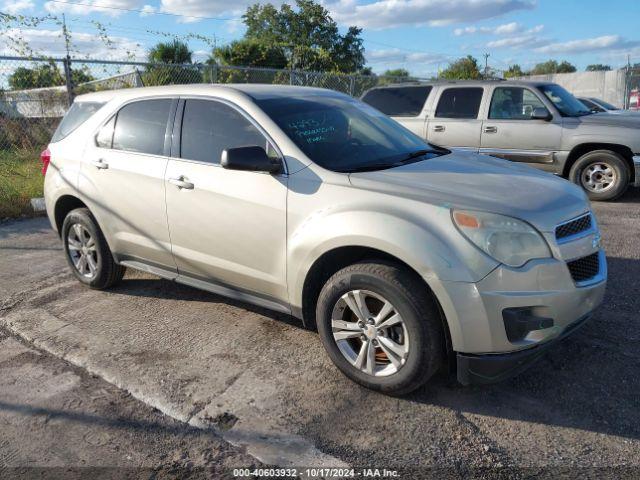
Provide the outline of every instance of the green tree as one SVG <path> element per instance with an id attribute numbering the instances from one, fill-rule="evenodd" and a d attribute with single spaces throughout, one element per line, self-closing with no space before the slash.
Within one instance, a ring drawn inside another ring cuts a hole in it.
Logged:
<path id="1" fill-rule="evenodd" d="M 185 84 L 192 83 L 198 83 L 202 81 L 202 74 L 197 66 L 187 66 L 192 63 L 192 57 L 193 53 L 185 42 L 175 39 L 171 42 L 161 42 L 152 47 L 147 54 L 149 65 L 145 68 L 145 72 L 141 75 L 143 84 L 148 86 L 155 85 Z"/>
<path id="2" fill-rule="evenodd" d="M 268 45 L 281 47 L 287 59 L 287 67 L 293 69 L 328 71 L 344 73 L 353 73 L 361 70 L 365 63 L 363 42 L 360 28 L 351 26 L 344 35 L 340 34 L 336 23 L 331 17 L 327 9 L 313 0 L 296 0 L 296 8 L 286 4 L 281 5 L 279 9 L 271 4 L 255 4 L 247 8 L 243 20 L 247 28 L 244 38 Z"/>
<path id="3" fill-rule="evenodd" d="M 545 62 L 539 63 L 529 72 L 533 75 L 553 74 L 558 73 L 572 73 L 577 71 L 576 67 L 567 61 L 563 61 L 559 63 L 555 60 L 549 60 Z"/>
<path id="4" fill-rule="evenodd" d="M 10 87 L 15 90 L 25 89 L 42 88 L 65 85 L 66 81 L 64 71 L 52 62 L 50 63 L 42 64 L 34 68 L 18 67 L 14 71 L 8 78 L 8 82 Z M 81 69 L 75 69 L 71 68 L 71 75 L 72 83 L 76 86 L 94 80 L 94 78 L 87 70 Z"/>
<path id="5" fill-rule="evenodd" d="M 504 77 L 507 78 L 520 77 L 526 75 L 526 74 L 521 68 L 519 64 L 513 64 L 515 65 L 510 65 L 508 69 L 504 72 Z"/>
<path id="6" fill-rule="evenodd" d="M 611 66 L 603 64 L 591 64 L 586 67 L 585 71 L 610 71 L 612 70 Z"/>
<path id="7" fill-rule="evenodd" d="M 150 63 L 161 63 L 184 64 L 191 64 L 193 52 L 189 48 L 187 44 L 176 39 L 171 42 L 161 42 L 157 44 L 149 50 L 147 57 Z"/>
<path id="8" fill-rule="evenodd" d="M 480 79 L 482 75 L 478 66 L 478 60 L 469 54 L 468 56 L 459 59 L 449 64 L 447 68 L 442 71 L 439 76 L 440 78 L 449 79 Z"/>
<path id="9" fill-rule="evenodd" d="M 383 74 L 383 76 L 394 77 L 410 77 L 410 74 L 408 70 L 403 68 L 398 68 L 394 69 L 390 69 L 386 70 Z"/>
<path id="10" fill-rule="evenodd" d="M 212 59 L 223 65 L 246 66 L 269 67 L 281 69 L 287 67 L 287 59 L 284 50 L 281 46 L 266 43 L 253 39 L 241 39 L 214 50 Z"/>

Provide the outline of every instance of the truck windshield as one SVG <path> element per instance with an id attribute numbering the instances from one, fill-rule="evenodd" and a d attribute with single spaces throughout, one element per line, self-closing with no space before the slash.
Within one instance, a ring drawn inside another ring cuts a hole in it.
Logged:
<path id="1" fill-rule="evenodd" d="M 574 117 L 592 114 L 591 110 L 570 93 L 561 86 L 553 84 L 537 86 L 538 88 L 555 106 L 558 109 L 562 116 Z"/>
<path id="2" fill-rule="evenodd" d="M 369 105 L 345 96 L 305 93 L 299 96 L 256 99 L 257 104 L 313 162 L 331 171 L 350 172 L 385 169 L 449 153 L 448 151 L 431 145 Z"/>
<path id="3" fill-rule="evenodd" d="M 620 109 L 611 104 L 600 99 L 593 99 L 591 100 L 599 104 L 606 109 L 609 110 L 613 111 L 620 110 Z"/>

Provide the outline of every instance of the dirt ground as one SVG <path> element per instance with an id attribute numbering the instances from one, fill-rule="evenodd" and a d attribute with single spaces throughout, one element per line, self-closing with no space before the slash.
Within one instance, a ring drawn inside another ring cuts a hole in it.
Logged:
<path id="1" fill-rule="evenodd" d="M 640 258 L 640 190 L 636 189 L 614 204 L 594 204 L 608 258 L 609 282 L 605 302 L 588 324 L 560 344 L 530 370 L 499 385 L 463 388 L 441 376 L 407 398 L 390 398 L 366 390 L 345 379 L 328 360 L 315 333 L 305 330 L 292 318 L 136 272 L 129 272 L 120 286 L 104 293 L 88 290 L 71 278 L 57 239 L 43 218 L 0 224 L 0 325 L 34 345 L 21 348 L 42 349 L 76 366 L 50 359 L 52 367 L 40 364 L 42 355 L 29 350 L 0 363 L 4 377 L 10 369 L 41 369 L 40 394 L 27 385 L 18 388 L 2 378 L 0 414 L 10 420 L 1 424 L 0 454 L 18 467 L 35 462 L 59 466 L 144 465 L 166 471 L 185 454 L 197 464 L 218 468 L 236 460 L 288 466 L 345 466 L 399 469 L 407 479 L 435 476 L 530 477 L 633 478 L 640 476 Z M 103 421 L 74 423 L 64 415 L 54 416 L 61 430 L 77 428 L 80 432 L 72 438 L 46 431 L 45 414 L 28 414 L 7 405 L 71 412 L 102 419 L 128 417 L 124 424 L 142 422 L 143 428 L 113 426 Z M 119 451 L 111 442 L 93 447 L 83 436 L 108 437 L 109 432 L 127 435 Z M 82 392 L 108 392 L 97 400 L 82 399 Z M 211 448 L 211 464 L 202 459 Z M 14 337 L 1 340 L 17 347 Z M 131 449 L 131 460 L 122 453 Z M 208 429 L 203 433 L 188 426 Z"/>

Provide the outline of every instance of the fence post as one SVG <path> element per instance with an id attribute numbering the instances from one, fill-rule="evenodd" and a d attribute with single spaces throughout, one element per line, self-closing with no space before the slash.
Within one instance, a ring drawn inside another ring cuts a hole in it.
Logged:
<path id="1" fill-rule="evenodd" d="M 65 76 L 66 87 L 68 96 L 68 103 L 70 107 L 73 103 L 74 97 L 71 68 L 71 59 L 68 54 L 63 61 Z"/>
<path id="2" fill-rule="evenodd" d="M 353 97 L 355 93 L 355 77 L 354 75 L 350 75 L 349 78 L 349 95 Z"/>
<path id="3" fill-rule="evenodd" d="M 217 83 L 218 72 L 218 68 L 217 64 L 213 63 L 211 66 L 211 70 L 210 81 L 211 84 Z"/>
<path id="4" fill-rule="evenodd" d="M 289 75 L 290 85 L 294 85 L 294 72 L 292 68 L 289 72 Z"/>

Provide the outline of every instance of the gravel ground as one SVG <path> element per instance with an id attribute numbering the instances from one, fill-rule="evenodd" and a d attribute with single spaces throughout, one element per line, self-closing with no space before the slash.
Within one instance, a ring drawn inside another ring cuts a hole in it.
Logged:
<path id="1" fill-rule="evenodd" d="M 361 388 L 344 378 L 329 362 L 316 335 L 301 328 L 295 319 L 131 271 L 120 286 L 106 293 L 84 289 L 69 275 L 57 240 L 44 219 L 18 221 L 0 226 L 0 323 L 39 347 L 88 370 L 175 419 L 202 428 L 215 428 L 223 438 L 269 464 L 307 466 L 327 465 L 399 469 L 405 478 L 423 478 L 428 476 L 535 477 L 637 478 L 640 474 L 640 350 L 638 281 L 640 277 L 640 190 L 636 189 L 614 204 L 594 204 L 608 258 L 609 282 L 605 302 L 589 323 L 554 349 L 530 370 L 511 380 L 492 386 L 464 388 L 441 376 L 409 397 L 399 399 L 382 396 Z"/>

